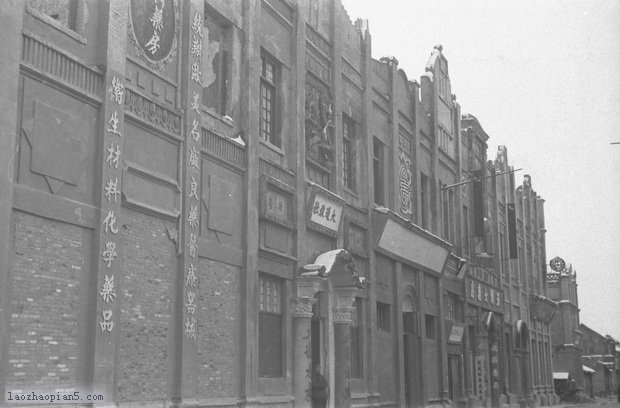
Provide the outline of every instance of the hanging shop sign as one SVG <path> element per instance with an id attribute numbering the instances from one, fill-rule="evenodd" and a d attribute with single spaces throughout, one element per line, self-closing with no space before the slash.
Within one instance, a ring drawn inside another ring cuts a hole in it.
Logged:
<path id="1" fill-rule="evenodd" d="M 475 279 L 467 278 L 466 281 L 466 292 L 467 302 L 484 308 L 490 310 L 501 312 L 503 311 L 503 292 L 497 288 Z"/>

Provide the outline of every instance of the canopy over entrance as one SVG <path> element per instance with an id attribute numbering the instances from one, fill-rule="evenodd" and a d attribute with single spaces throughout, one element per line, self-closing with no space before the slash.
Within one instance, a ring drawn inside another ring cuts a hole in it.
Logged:
<path id="1" fill-rule="evenodd" d="M 335 249 L 323 253 L 318 256 L 313 263 L 304 266 L 301 276 L 310 276 L 329 277 L 334 281 L 334 285 L 339 286 L 351 286 L 352 283 L 356 288 L 363 289 L 367 287 L 367 279 L 357 273 L 354 260 L 348 251 L 344 249 Z"/>

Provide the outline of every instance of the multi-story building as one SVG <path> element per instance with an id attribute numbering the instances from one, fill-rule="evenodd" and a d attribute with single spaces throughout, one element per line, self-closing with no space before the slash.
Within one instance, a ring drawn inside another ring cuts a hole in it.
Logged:
<path id="1" fill-rule="evenodd" d="M 517 401 L 521 404 L 544 404 L 557 402 L 557 396 L 554 392 L 552 375 L 550 322 L 557 308 L 556 304 L 547 297 L 546 280 L 546 248 L 545 243 L 544 200 L 533 191 L 530 175 L 524 175 L 522 184 L 515 188 L 514 168 L 508 165 L 507 149 L 500 145 L 494 167 L 499 173 L 496 177 L 495 199 L 497 203 L 495 215 L 495 242 L 497 246 L 496 266 L 501 273 L 504 301 L 504 310 L 502 366 L 502 374 L 505 393 L 510 403 Z"/>
<path id="2" fill-rule="evenodd" d="M 554 382 L 556 383 L 556 392 L 560 395 L 566 395 L 569 399 L 571 394 L 586 388 L 585 383 L 588 373 L 584 376 L 584 369 L 582 363 L 581 331 L 579 329 L 579 310 L 576 271 L 561 258 L 557 256 L 550 261 L 551 270 L 547 274 L 547 284 L 549 297 L 559 304 L 559 309 L 551 323 L 553 355 Z"/>
<path id="3" fill-rule="evenodd" d="M 339 0 L 183 1 L 96 0 L 34 1 L 4 4 L 1 17 L 4 42 L 21 46 L 2 48 L 0 162 L 7 171 L 0 181 L 0 381 L 6 396 L 40 390 L 93 392 L 113 405 L 253 407 L 308 407 L 311 401 L 311 366 L 320 365 L 329 384 L 330 406 L 492 406 L 554 403 L 549 324 L 553 306 L 546 298 L 543 206 L 528 180 L 516 190 L 504 148 L 494 163 L 486 159 L 487 135 L 475 116 L 462 115 L 451 90 L 448 63 L 441 46 L 435 46 L 420 82 L 408 79 L 395 58 L 371 59 L 371 37 L 365 21 L 351 22 Z"/>
<path id="4" fill-rule="evenodd" d="M 585 385 L 585 394 L 593 397 L 604 397 L 609 396 L 615 393 L 617 389 L 616 366 L 616 350 L 617 342 L 610 336 L 605 336 L 599 333 L 582 323 L 578 326 L 582 334 L 582 344 L 583 352 L 582 359 L 584 371 L 589 367 L 590 375 Z"/>

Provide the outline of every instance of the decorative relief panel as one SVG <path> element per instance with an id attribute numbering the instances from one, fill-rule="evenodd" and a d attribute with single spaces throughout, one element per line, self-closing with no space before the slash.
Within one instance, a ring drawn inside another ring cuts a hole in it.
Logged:
<path id="1" fill-rule="evenodd" d="M 294 215 L 297 213 L 294 198 L 294 190 L 273 177 L 269 177 L 262 175 L 260 185 L 261 205 L 260 209 L 261 217 L 293 229 L 295 225 Z"/>
<path id="2" fill-rule="evenodd" d="M 333 167 L 335 158 L 333 135 L 333 101 L 328 88 L 310 75 L 306 75 L 305 104 L 305 133 L 307 156 L 311 159 L 325 167 L 330 169 Z"/>
<path id="3" fill-rule="evenodd" d="M 102 91 L 103 78 L 101 72 L 95 68 L 86 65 L 66 55 L 46 44 L 43 41 L 24 34 L 23 41 L 23 52 L 22 57 L 24 62 L 28 65 L 44 72 L 51 77 L 56 78 L 90 96 L 98 99 Z"/>
<path id="4" fill-rule="evenodd" d="M 31 171 L 42 175 L 46 178 L 52 193 L 56 193 L 64 183 L 76 186 L 80 179 L 82 163 L 86 156 L 86 149 L 81 137 L 81 127 L 80 118 L 70 113 L 62 111 L 35 99 L 32 124 L 24 123 L 24 129 L 29 128 L 33 130 L 25 132 L 32 146 Z"/>
<path id="5" fill-rule="evenodd" d="M 330 55 L 330 43 L 325 39 L 315 30 L 311 26 L 307 25 L 306 28 L 306 37 L 308 41 L 322 53 L 327 57 L 331 56 Z"/>
<path id="6" fill-rule="evenodd" d="M 367 238 L 367 231 L 362 227 L 353 223 L 352 223 L 350 219 L 345 219 L 344 236 L 344 244 L 346 249 L 350 252 L 356 255 L 363 257 L 368 257 Z"/>
<path id="7" fill-rule="evenodd" d="M 259 165 L 260 173 L 264 175 L 275 179 L 292 188 L 296 187 L 296 178 L 294 173 L 283 169 L 276 165 L 265 160 L 260 159 Z"/>
<path id="8" fill-rule="evenodd" d="M 401 150 L 399 158 L 399 186 L 400 208 L 400 213 L 409 218 L 413 212 L 412 183 L 413 180 L 412 175 L 412 165 L 410 156 L 403 150 Z"/>
<path id="9" fill-rule="evenodd" d="M 329 84 L 330 80 L 330 70 L 329 63 L 307 51 L 306 56 L 306 66 L 308 70 L 314 74 L 324 82 Z"/>
<path id="10" fill-rule="evenodd" d="M 131 14 L 129 31 L 133 42 L 136 54 L 148 63 L 151 68 L 159 70 L 174 58 L 177 46 L 177 39 L 180 21 L 176 0 L 131 0 L 130 10 Z"/>
<path id="11" fill-rule="evenodd" d="M 208 152 L 242 170 L 245 166 L 245 148 L 228 138 L 217 134 L 207 129 L 202 129 L 202 148 Z"/>
<path id="12" fill-rule="evenodd" d="M 176 113 L 150 100 L 127 88 L 125 99 L 125 110 L 155 126 L 173 134 L 180 135 L 181 129 L 181 117 Z"/>
<path id="13" fill-rule="evenodd" d="M 313 305 L 318 301 L 314 298 L 304 297 L 296 297 L 291 299 L 291 313 L 293 317 L 312 317 L 313 313 Z"/>

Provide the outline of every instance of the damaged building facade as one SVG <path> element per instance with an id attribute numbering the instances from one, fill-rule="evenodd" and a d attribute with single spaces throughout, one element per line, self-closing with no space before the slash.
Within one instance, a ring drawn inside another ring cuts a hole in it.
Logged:
<path id="1" fill-rule="evenodd" d="M 329 383 L 329 407 L 540 406 L 554 404 L 549 324 L 556 306 L 546 298 L 543 200 L 535 193 L 528 175 L 518 184 L 503 146 L 493 160 L 487 159 L 488 136 L 475 116 L 462 113 L 451 90 L 448 62 L 440 45 L 434 48 L 420 81 L 409 79 L 395 58 L 372 59 L 370 34 L 366 21 L 351 21 L 339 0 L 184 1 L 88 0 L 33 2 L 4 4 L 1 23 L 5 42 L 21 46 L 2 48 L 0 161 L 7 173 L 0 181 L 0 383 L 5 404 L 8 392 L 89 390 L 104 396 L 107 406 L 310 407 L 312 367 L 319 364 Z"/>

